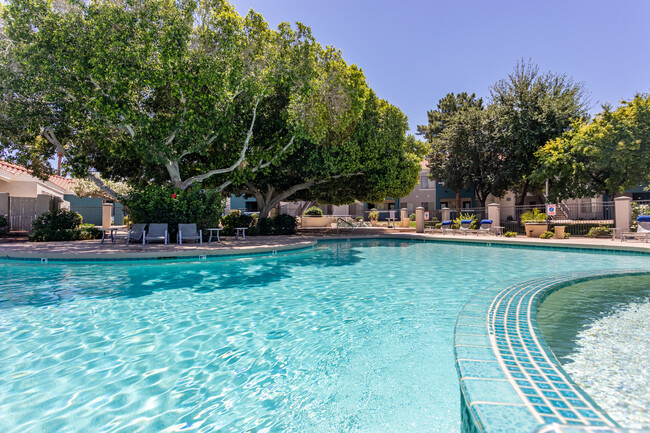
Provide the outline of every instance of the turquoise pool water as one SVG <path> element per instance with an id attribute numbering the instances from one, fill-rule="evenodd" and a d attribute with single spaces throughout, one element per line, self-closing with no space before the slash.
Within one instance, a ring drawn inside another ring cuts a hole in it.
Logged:
<path id="1" fill-rule="evenodd" d="M 505 281 L 513 281 L 570 271 L 649 267 L 649 257 L 550 250 L 389 241 L 322 242 L 316 249 L 291 254 L 201 262 L 76 264 L 0 262 L 0 426 L 4 432 L 48 431 L 57 432 L 113 431 L 282 432 L 455 432 L 460 430 L 459 387 L 454 365 L 452 342 L 455 320 L 464 303 L 483 287 Z"/>

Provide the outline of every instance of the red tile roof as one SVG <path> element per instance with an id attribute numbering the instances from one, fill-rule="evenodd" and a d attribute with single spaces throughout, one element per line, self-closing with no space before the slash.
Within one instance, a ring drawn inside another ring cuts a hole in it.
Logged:
<path id="1" fill-rule="evenodd" d="M 31 175 L 32 171 L 22 166 L 9 163 L 0 159 L 0 170 L 3 170 L 12 174 L 23 175 Z M 66 190 L 70 190 L 76 183 L 76 179 L 68 178 L 56 175 L 52 175 L 48 177 L 48 181 Z"/>

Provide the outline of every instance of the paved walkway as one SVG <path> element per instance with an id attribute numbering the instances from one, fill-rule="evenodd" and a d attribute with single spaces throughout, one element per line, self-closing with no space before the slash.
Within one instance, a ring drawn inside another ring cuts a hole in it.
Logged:
<path id="1" fill-rule="evenodd" d="M 124 241 L 114 244 L 107 242 L 101 245 L 99 240 L 66 242 L 11 242 L 3 241 L 0 245 L 0 258 L 97 259 L 123 259 L 196 256 L 214 256 L 240 254 L 268 253 L 306 248 L 316 245 L 318 240 L 329 239 L 388 238 L 430 240 L 511 245 L 567 247 L 597 249 L 616 251 L 633 251 L 650 253 L 650 243 L 635 241 L 622 242 L 618 240 L 581 238 L 559 239 L 548 239 L 528 238 L 521 236 L 514 238 L 489 235 L 450 235 L 382 232 L 377 234 L 359 233 L 343 233 L 339 236 L 333 235 L 323 235 L 319 236 L 300 234 L 293 236 L 250 236 L 245 240 L 236 240 L 232 237 L 222 237 L 222 243 L 186 244 L 182 245 L 172 244 L 149 244 L 145 246 L 138 244 L 125 245 Z"/>

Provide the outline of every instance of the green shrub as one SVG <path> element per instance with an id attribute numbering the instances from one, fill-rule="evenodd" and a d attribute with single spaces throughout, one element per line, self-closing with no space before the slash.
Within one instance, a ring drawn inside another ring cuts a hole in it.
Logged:
<path id="1" fill-rule="evenodd" d="M 597 227 L 592 227 L 585 236 L 592 238 L 601 237 L 611 237 L 612 235 L 612 230 L 605 226 L 599 226 Z"/>
<path id="2" fill-rule="evenodd" d="M 470 229 L 474 229 L 474 230 L 479 228 L 479 223 L 475 214 L 463 213 L 461 211 L 460 216 L 453 220 L 452 224 L 452 228 L 455 229 L 459 229 L 461 225 L 462 220 L 472 220 L 471 224 L 470 225 Z"/>
<path id="3" fill-rule="evenodd" d="M 313 206 L 311 207 L 305 211 L 304 215 L 309 216 L 323 216 L 323 211 L 319 208 L 317 206 Z"/>
<path id="4" fill-rule="evenodd" d="M 3 236 L 9 233 L 9 225 L 7 216 L 3 215 L 0 215 L 0 236 Z"/>
<path id="5" fill-rule="evenodd" d="M 368 215 L 369 220 L 376 221 L 380 220 L 379 219 L 379 212 L 377 211 L 370 211 Z"/>
<path id="6" fill-rule="evenodd" d="M 359 216 L 358 216 L 353 219 L 357 222 L 359 222 L 363 221 L 363 217 Z"/>
<path id="7" fill-rule="evenodd" d="M 124 215 L 123 220 L 123 225 L 130 227 L 131 227 L 133 223 L 132 222 L 128 215 Z"/>
<path id="8" fill-rule="evenodd" d="M 509 232 L 505 232 L 504 236 L 507 237 L 517 237 L 517 232 L 511 231 L 507 231 Z"/>
<path id="9" fill-rule="evenodd" d="M 259 218 L 257 222 L 257 227 L 259 235 L 266 235 L 264 236 L 273 235 L 274 233 L 274 222 L 272 218 Z"/>
<path id="10" fill-rule="evenodd" d="M 279 214 L 274 217 L 274 234 L 279 235 L 292 235 L 296 233 L 297 223 L 296 218 L 290 215 L 286 214 Z"/>
<path id="11" fill-rule="evenodd" d="M 132 223 L 168 223 L 169 240 L 175 240 L 179 223 L 196 223 L 199 230 L 217 227 L 223 208 L 223 198 L 220 193 L 212 190 L 205 190 L 197 186 L 188 189 L 184 191 L 170 185 L 165 186 L 153 185 L 132 191 L 128 199 L 124 199 L 124 204 L 128 209 L 128 213 Z"/>
<path id="12" fill-rule="evenodd" d="M 244 227 L 248 228 L 246 235 L 250 235 L 253 236 L 258 234 L 257 227 L 254 226 L 254 221 L 253 217 L 248 215 L 242 214 L 238 211 L 231 211 L 229 215 L 225 216 L 221 219 L 221 223 L 223 227 L 222 234 L 228 236 L 234 235 L 236 233 L 235 228 Z"/>
<path id="13" fill-rule="evenodd" d="M 551 231 L 546 231 L 540 235 L 540 238 L 545 239 L 549 239 L 554 237 L 554 233 Z"/>
<path id="14" fill-rule="evenodd" d="M 522 214 L 520 218 L 521 223 L 523 226 L 527 222 L 546 222 L 546 214 L 541 212 L 537 208 L 533 208 L 533 209 Z"/>
<path id="15" fill-rule="evenodd" d="M 440 223 L 436 223 L 435 225 L 435 229 L 441 229 L 442 225 L 441 221 Z"/>
<path id="16" fill-rule="evenodd" d="M 84 240 L 101 239 L 102 235 L 102 232 L 96 228 L 94 224 L 87 223 L 89 224 L 83 224 L 76 229 L 76 233 L 74 239 L 79 240 Z"/>
<path id="17" fill-rule="evenodd" d="M 564 234 L 564 238 L 567 239 L 571 238 L 570 237 L 570 233 L 566 232 Z"/>
<path id="18" fill-rule="evenodd" d="M 410 221 L 416 221 L 416 214 L 414 213 L 410 214 L 409 217 Z"/>
<path id="19" fill-rule="evenodd" d="M 43 214 L 36 218 L 32 223 L 32 230 L 29 236 L 30 241 L 40 242 L 45 241 L 68 241 L 76 239 L 78 235 L 78 228 L 82 223 L 83 220 L 80 214 L 66 210 L 55 210 Z"/>

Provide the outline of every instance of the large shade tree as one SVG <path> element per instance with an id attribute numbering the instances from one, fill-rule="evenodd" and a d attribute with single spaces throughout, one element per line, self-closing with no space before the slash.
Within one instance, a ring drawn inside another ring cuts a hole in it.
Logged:
<path id="1" fill-rule="evenodd" d="M 573 122 L 587 115 L 588 102 L 583 84 L 575 82 L 566 75 L 549 72 L 541 74 L 538 65 L 522 61 L 517 63 L 512 73 L 507 78 L 500 80 L 491 87 L 491 101 L 499 106 L 500 130 L 500 146 L 503 150 L 504 163 L 503 170 L 509 181 L 508 188 L 518 192 L 519 204 L 523 204 L 528 192 L 540 188 L 541 184 L 535 184 L 533 174 L 538 166 L 536 154 L 548 141 L 558 137 L 572 126 Z"/>
<path id="2" fill-rule="evenodd" d="M 227 189 L 232 193 L 255 197 L 261 217 L 267 216 L 270 210 L 281 201 L 293 201 L 297 200 L 316 201 L 326 204 L 340 204 L 351 203 L 357 200 L 374 202 L 381 201 L 390 196 L 403 196 L 409 193 L 417 182 L 419 163 L 426 153 L 423 144 L 407 134 L 408 126 L 406 117 L 399 109 L 380 99 L 370 90 L 361 117 L 354 123 L 331 122 L 325 133 L 319 138 L 305 138 L 288 154 L 279 158 L 267 167 L 254 173 L 245 166 L 236 172 L 239 177 Z M 275 125 L 275 129 L 266 129 L 262 135 L 266 140 L 274 140 L 286 130 L 285 120 L 275 114 L 275 122 L 264 123 L 268 125 Z"/>
<path id="3" fill-rule="evenodd" d="M 73 175 L 89 177 L 109 195 L 115 193 L 99 178 L 128 181 L 132 185 L 169 182 L 181 189 L 219 177 L 217 188 L 226 188 L 233 180 L 228 176 L 245 167 L 249 174 L 264 169 L 308 138 L 320 143 L 328 132 L 352 128 L 360 115 L 367 92 L 362 72 L 345 64 L 336 51 L 318 46 L 307 27 L 283 24 L 272 31 L 260 15 L 253 12 L 242 18 L 227 1 L 126 0 L 121 2 L 102 0 L 87 2 L 32 0 L 13 0 L 4 7 L 2 31 L 3 51 L 0 61 L 1 95 L 0 138 L 4 157 L 15 158 L 42 173 L 48 172 L 47 159 L 56 152 L 65 156 L 66 163 Z M 283 118 L 283 127 L 272 140 L 255 138 L 275 126 L 263 123 Z M 272 106 L 279 88 L 286 103 Z M 261 116 L 263 107 L 274 116 Z"/>
<path id="4" fill-rule="evenodd" d="M 644 184 L 650 184 L 650 95 L 637 95 L 630 101 L 623 101 L 622 105 L 615 110 L 608 106 L 590 122 L 576 122 L 572 129 L 559 138 L 549 142 L 537 154 L 540 162 L 537 177 L 550 179 L 550 195 L 553 200 L 587 197 L 605 193 L 610 198 L 627 190 Z"/>

